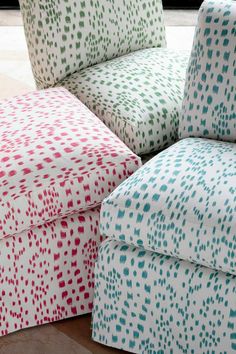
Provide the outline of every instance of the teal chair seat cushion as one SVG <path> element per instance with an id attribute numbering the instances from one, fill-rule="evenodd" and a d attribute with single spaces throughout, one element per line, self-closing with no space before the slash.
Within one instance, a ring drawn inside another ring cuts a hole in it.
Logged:
<path id="1" fill-rule="evenodd" d="M 135 52 L 94 66 L 73 74 L 59 83 L 73 93 L 84 103 L 128 146 L 137 154 L 145 154 L 165 148 L 177 140 L 179 119 L 182 103 L 185 78 L 187 65 L 190 53 L 161 48 L 153 48 Z"/>
<path id="2" fill-rule="evenodd" d="M 156 252 L 195 262 L 222 271 L 236 274 L 236 144 L 205 139 L 189 138 L 179 142 L 155 157 L 126 181 L 119 186 L 103 203 L 101 213 L 101 232 L 108 237 Z"/>

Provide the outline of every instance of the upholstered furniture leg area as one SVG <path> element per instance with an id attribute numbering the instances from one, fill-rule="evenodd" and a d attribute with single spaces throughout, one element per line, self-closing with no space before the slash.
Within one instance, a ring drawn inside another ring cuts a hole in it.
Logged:
<path id="1" fill-rule="evenodd" d="M 98 342 L 135 353 L 233 353 L 236 349 L 236 123 L 235 107 L 236 87 L 236 43 L 235 39 L 236 13 L 236 2 L 231 0 L 206 0 L 201 8 L 188 70 L 182 116 L 180 121 L 179 136 L 183 139 L 162 152 L 151 160 L 124 182 L 104 200 L 101 210 L 101 233 L 109 238 L 101 246 L 95 274 L 95 295 L 93 317 L 93 339 Z"/>
<path id="2" fill-rule="evenodd" d="M 100 249 L 98 261 L 96 265 L 95 290 L 95 298 L 93 318 L 93 339 L 100 343 L 134 353 L 204 353 L 211 352 L 220 353 L 233 353 L 236 348 L 236 320 L 235 301 L 236 295 L 236 278 L 231 274 L 218 271 L 179 259 L 161 254 L 113 240 L 108 240 L 103 243 Z"/>
<path id="3" fill-rule="evenodd" d="M 0 248 L 1 292 L 0 335 L 4 335 L 20 329 L 43 324 L 91 312 L 93 304 L 94 280 L 94 265 L 97 257 L 98 245 L 102 239 L 99 233 L 99 225 L 100 207 L 49 222 L 37 227 L 6 238 L 0 241 Z"/>
<path id="4" fill-rule="evenodd" d="M 0 159 L 1 163 L 0 176 L 0 285 L 0 335 L 4 335 L 13 331 L 90 312 L 92 308 L 94 281 L 94 265 L 97 255 L 98 246 L 101 240 L 99 229 L 100 202 L 125 179 L 141 166 L 140 159 L 135 155 L 85 106 L 63 88 L 35 92 L 0 102 Z"/>
<path id="5" fill-rule="evenodd" d="M 161 0 L 145 1 L 128 0 L 124 1 L 116 0 L 102 0 L 86 1 L 82 0 L 54 1 L 20 0 L 28 46 L 33 72 L 38 88 L 45 88 L 55 86 L 64 86 L 81 100 L 91 110 L 137 154 L 144 154 L 160 150 L 174 143 L 178 137 L 179 114 L 181 109 L 186 71 L 189 53 L 166 49 L 166 40 L 162 4 Z"/>

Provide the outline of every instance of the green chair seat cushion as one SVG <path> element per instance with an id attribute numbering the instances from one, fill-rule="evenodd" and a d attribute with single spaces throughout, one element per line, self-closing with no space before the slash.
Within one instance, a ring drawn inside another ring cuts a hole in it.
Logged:
<path id="1" fill-rule="evenodd" d="M 236 144 L 215 141 L 209 139 L 187 138 L 179 142 L 158 155 L 151 160 L 126 181 L 119 186 L 103 203 L 101 213 L 101 233 L 111 238 L 163 254 L 169 255 L 190 261 L 236 275 Z"/>
<path id="2" fill-rule="evenodd" d="M 75 73 L 59 83 L 73 93 L 84 103 L 128 146 L 137 154 L 145 154 L 165 148 L 177 140 L 179 119 L 182 103 L 185 78 L 187 65 L 189 58 L 189 53 L 185 51 L 178 51 L 162 48 L 153 48 L 135 52 L 131 54 L 102 63 Z"/>

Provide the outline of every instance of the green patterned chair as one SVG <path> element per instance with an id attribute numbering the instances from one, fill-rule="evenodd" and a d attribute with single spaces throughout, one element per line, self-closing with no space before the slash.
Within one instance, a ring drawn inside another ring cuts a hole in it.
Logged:
<path id="1" fill-rule="evenodd" d="M 140 354 L 152 353 L 231 354 L 236 352 L 236 109 L 236 1 L 228 0 L 206 0 L 201 7 L 186 81 L 184 102 L 179 131 L 181 140 L 155 157 L 119 186 L 103 203 L 101 211 L 101 233 L 109 238 L 101 246 L 95 273 L 95 293 L 93 317 L 93 339 L 100 343 Z"/>
<path id="2" fill-rule="evenodd" d="M 137 154 L 145 154 L 165 148 L 177 140 L 177 132 L 187 64 L 189 53 L 166 49 L 165 29 L 163 22 L 163 13 L 161 0 L 61 0 L 54 1 L 20 0 L 30 58 L 36 83 L 39 89 L 55 86 L 64 86 L 74 94 L 84 103 L 114 132 Z"/>

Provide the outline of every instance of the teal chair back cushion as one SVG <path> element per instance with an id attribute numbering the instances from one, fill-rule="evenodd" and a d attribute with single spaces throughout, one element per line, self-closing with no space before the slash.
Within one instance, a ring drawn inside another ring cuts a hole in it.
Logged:
<path id="1" fill-rule="evenodd" d="M 166 46 L 163 19 L 162 0 L 44 0 L 20 0 L 26 36 L 33 72 L 38 88 L 44 88 L 52 86 L 70 74 L 82 69 L 137 50 L 151 47 Z"/>
<path id="2" fill-rule="evenodd" d="M 236 142 L 236 1 L 228 0 L 207 0 L 203 4 L 200 10 L 198 24 L 195 35 L 193 47 L 189 64 L 186 83 L 182 117 L 180 120 L 179 132 L 180 138 L 191 137 L 201 137 L 210 138 L 227 141 Z"/>

